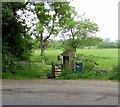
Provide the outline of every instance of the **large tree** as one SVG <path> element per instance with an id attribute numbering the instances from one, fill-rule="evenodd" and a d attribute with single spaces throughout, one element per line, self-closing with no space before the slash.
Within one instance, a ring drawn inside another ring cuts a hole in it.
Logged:
<path id="1" fill-rule="evenodd" d="M 49 40 L 51 36 L 57 36 L 60 31 L 59 26 L 64 26 L 64 25 L 67 20 L 67 19 L 71 17 L 71 11 L 72 9 L 70 5 L 69 7 L 69 2 L 41 2 L 33 4 L 35 5 L 35 9 L 34 10 L 36 14 L 39 21 L 38 22 L 36 25 L 36 35 L 35 33 L 36 38 L 38 38 L 40 42 L 41 54 L 41 56 L 44 56 L 44 52 L 45 48 L 48 43 L 48 39 Z"/>

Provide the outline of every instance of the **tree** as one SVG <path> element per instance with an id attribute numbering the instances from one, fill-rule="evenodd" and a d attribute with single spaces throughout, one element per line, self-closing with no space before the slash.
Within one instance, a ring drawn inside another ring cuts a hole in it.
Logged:
<path id="1" fill-rule="evenodd" d="M 98 44 L 98 41 L 99 43 L 102 39 L 99 38 L 93 35 L 98 31 L 98 27 L 96 23 L 95 25 L 95 23 L 90 21 L 90 19 L 84 19 L 76 21 L 75 21 L 74 17 L 70 18 L 69 17 L 69 21 L 68 19 L 65 25 L 62 29 L 62 33 L 64 38 L 68 37 L 67 38 L 69 39 L 67 39 L 65 48 L 68 49 L 75 49 L 75 51 L 77 47 L 89 46 L 93 46 L 97 44 Z"/>
<path id="2" fill-rule="evenodd" d="M 3 2 L 2 5 L 2 51 L 3 71 L 11 70 L 14 65 L 15 60 L 17 60 L 28 59 L 30 55 L 31 47 L 32 49 L 32 44 L 31 39 L 32 41 L 31 35 L 27 34 L 27 27 L 22 25 L 25 24 L 21 21 L 18 21 L 17 11 L 20 9 L 25 9 L 26 5 L 23 1 L 23 3 L 21 2 Z"/>
<path id="3" fill-rule="evenodd" d="M 45 48 L 48 43 L 48 39 L 49 40 L 51 36 L 57 36 L 59 32 L 59 27 L 60 25 L 64 26 L 65 21 L 71 16 L 71 7 L 69 6 L 69 2 L 50 2 L 52 3 L 48 2 L 41 2 L 33 4 L 35 5 L 35 9 L 34 10 L 36 14 L 39 21 L 36 25 L 36 33 L 35 35 L 38 40 L 39 38 L 41 51 L 41 56 L 44 56 L 44 52 Z"/>

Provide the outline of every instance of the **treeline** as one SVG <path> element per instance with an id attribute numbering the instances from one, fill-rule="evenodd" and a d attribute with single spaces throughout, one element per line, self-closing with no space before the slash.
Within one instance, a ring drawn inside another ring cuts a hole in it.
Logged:
<path id="1" fill-rule="evenodd" d="M 113 42 L 106 40 L 104 40 L 94 46 L 85 46 L 89 48 L 95 47 L 93 48 L 120 48 L 120 41 L 118 40 L 117 42 L 117 40 Z M 49 41 L 48 45 L 45 47 L 48 48 L 60 49 L 64 48 L 65 44 L 66 44 L 64 40 L 53 40 Z M 39 49 L 39 43 L 36 42 L 36 44 L 34 46 L 35 49 Z M 76 48 L 84 48 L 84 46 L 79 46 Z M 35 41 L 35 40 L 34 39 L 34 41 Z"/>
<path id="2" fill-rule="evenodd" d="M 118 40 L 117 40 L 113 42 L 112 42 L 108 39 L 107 39 L 103 41 L 98 45 L 98 48 L 120 48 L 120 41 Z"/>

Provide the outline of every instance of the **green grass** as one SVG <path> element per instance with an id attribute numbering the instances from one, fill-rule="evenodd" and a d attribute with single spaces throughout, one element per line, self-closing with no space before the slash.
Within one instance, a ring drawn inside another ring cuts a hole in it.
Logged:
<path id="1" fill-rule="evenodd" d="M 9 72 L 3 72 L 2 74 L 2 78 L 11 79 L 9 78 L 16 79 L 30 79 L 43 78 L 47 76 L 49 72 L 50 73 L 51 72 L 51 68 L 49 66 L 39 62 L 35 62 L 34 64 L 25 63 L 23 62 L 19 62 L 18 65 L 14 70 L 15 74 L 14 75 Z"/>
<path id="2" fill-rule="evenodd" d="M 118 63 L 118 49 L 77 49 L 77 54 L 83 54 L 93 56 L 96 62 L 99 64 L 99 68 L 109 69 L 113 69 L 111 68 Z M 63 50 L 57 49 L 49 49 L 45 50 L 45 56 L 43 57 L 40 56 L 40 50 L 35 50 L 35 53 L 34 51 L 32 58 L 31 56 L 31 60 L 41 60 L 45 59 L 50 61 L 53 60 L 56 62 L 58 62 L 57 59 L 57 55 L 63 52 L 61 51 Z"/>
<path id="3" fill-rule="evenodd" d="M 93 56 L 94 56 L 96 62 L 99 64 L 99 68 L 110 69 L 112 69 L 114 65 L 118 64 L 118 49 L 78 49 L 77 51 L 78 55 L 79 53 L 82 54 Z"/>
<path id="4" fill-rule="evenodd" d="M 35 50 L 32 55 L 31 60 L 38 60 L 36 61 L 45 59 L 48 60 L 55 60 L 56 62 L 57 58 L 57 55 L 63 52 L 61 51 L 63 50 L 57 49 L 46 49 L 45 52 L 45 56 L 40 56 L 40 50 Z"/>
<path id="5" fill-rule="evenodd" d="M 62 53 L 62 50 L 58 49 L 46 49 L 45 52 L 45 56 L 40 56 L 40 50 L 35 50 L 32 55 L 31 58 L 32 62 L 33 60 L 38 61 L 47 60 L 48 61 L 52 61 L 52 60 L 57 63 L 62 63 L 62 61 L 58 62 L 57 59 L 58 54 Z M 52 63 L 50 62 L 45 63 L 50 65 Z"/>

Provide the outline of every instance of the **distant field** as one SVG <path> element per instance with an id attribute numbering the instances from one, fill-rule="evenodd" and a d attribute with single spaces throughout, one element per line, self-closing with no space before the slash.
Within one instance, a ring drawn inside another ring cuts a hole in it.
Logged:
<path id="1" fill-rule="evenodd" d="M 45 52 L 45 57 L 41 57 L 40 54 L 40 50 L 35 50 L 33 53 L 33 57 L 32 55 L 31 60 L 42 60 L 44 58 L 47 60 L 52 60 L 57 61 L 57 55 L 62 53 L 62 50 L 58 49 L 46 49 Z"/>
<path id="2" fill-rule="evenodd" d="M 118 49 L 77 49 L 77 54 L 81 54 L 90 55 L 94 56 L 94 57 L 96 61 L 99 65 L 99 68 L 109 69 L 113 69 L 111 68 L 118 63 Z M 35 50 L 33 53 L 33 57 L 32 55 L 31 60 L 41 60 L 45 58 L 47 60 L 52 60 L 57 61 L 57 55 L 63 52 L 61 51 L 63 50 L 57 49 L 49 49 L 45 50 L 45 57 L 40 57 L 40 50 Z"/>
<path id="3" fill-rule="evenodd" d="M 99 65 L 99 68 L 111 69 L 114 65 L 118 64 L 118 49 L 79 49 L 78 48 L 77 53 L 80 53 L 88 55 L 93 55 L 95 57 L 96 61 Z"/>

